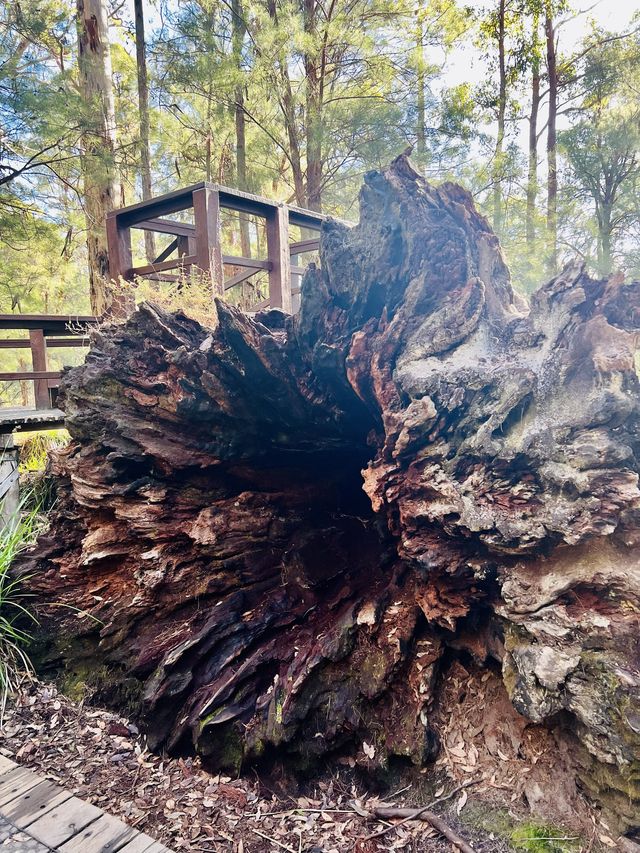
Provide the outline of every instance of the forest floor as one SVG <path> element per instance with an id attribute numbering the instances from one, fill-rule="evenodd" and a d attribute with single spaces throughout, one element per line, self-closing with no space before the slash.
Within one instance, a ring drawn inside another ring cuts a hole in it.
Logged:
<path id="1" fill-rule="evenodd" d="M 422 773 L 399 773 L 384 790 L 367 785 L 358 765 L 366 763 L 366 755 L 347 756 L 315 781 L 299 785 L 288 776 L 248 774 L 238 779 L 207 773 L 196 758 L 168 758 L 150 753 L 135 725 L 112 712 L 65 699 L 53 686 L 35 682 L 27 686 L 8 710 L 0 740 L 0 751 L 38 771 L 177 851 L 204 853 L 265 853 L 285 850 L 294 853 L 374 853 L 385 849 L 412 852 L 457 850 L 425 822 L 415 821 L 395 826 L 377 838 L 367 838 L 390 824 L 368 816 L 378 805 L 419 806 L 439 799 L 432 809 L 479 853 L 503 853 L 520 850 L 532 853 L 595 853 L 616 847 L 607 827 L 575 788 L 562 747 L 546 729 L 530 725 L 512 709 L 497 674 L 479 672 L 455 662 L 444 681 L 435 725 L 443 742 L 439 759 Z"/>

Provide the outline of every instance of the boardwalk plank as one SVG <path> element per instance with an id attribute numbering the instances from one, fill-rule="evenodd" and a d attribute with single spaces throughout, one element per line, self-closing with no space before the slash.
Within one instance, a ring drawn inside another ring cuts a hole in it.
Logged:
<path id="1" fill-rule="evenodd" d="M 143 833 L 139 833 L 121 849 L 118 853 L 146 853 L 151 847 L 157 843 L 153 838 Z"/>
<path id="2" fill-rule="evenodd" d="M 72 794 L 54 783 L 43 779 L 39 784 L 11 802 L 3 808 L 3 815 L 20 829 L 24 829 L 43 815 L 71 798 Z"/>
<path id="3" fill-rule="evenodd" d="M 0 776 L 19 766 L 14 762 L 5 756 L 0 753 Z"/>
<path id="4" fill-rule="evenodd" d="M 102 812 L 98 808 L 75 797 L 71 797 L 70 799 L 41 817 L 29 826 L 29 833 L 44 844 L 54 848 L 63 844 L 101 816 Z"/>
<path id="5" fill-rule="evenodd" d="M 81 832 L 73 837 L 59 848 L 63 853 L 114 853 L 119 850 L 136 835 L 136 831 L 119 820 L 104 813 L 99 819 L 89 825 Z"/>
<path id="6" fill-rule="evenodd" d="M 8 853 L 51 853 L 56 850 L 62 853 L 173 853 L 170 849 L 152 838 L 128 826 L 123 822 L 75 796 L 71 792 L 17 764 L 0 753 L 0 848 Z"/>
<path id="7" fill-rule="evenodd" d="M 49 853 L 49 848 L 42 844 L 34 838 L 28 835 L 26 832 L 18 830 L 2 843 L 2 853 Z"/>
<path id="8" fill-rule="evenodd" d="M 17 766 L 12 770 L 0 777 L 0 807 L 4 807 L 13 800 L 22 795 L 43 781 L 41 777 L 22 767 Z"/>

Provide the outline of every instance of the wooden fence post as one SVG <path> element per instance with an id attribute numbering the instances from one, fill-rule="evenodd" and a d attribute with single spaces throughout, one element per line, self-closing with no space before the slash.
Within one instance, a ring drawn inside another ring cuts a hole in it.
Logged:
<path id="1" fill-rule="evenodd" d="M 0 434 L 0 521 L 4 529 L 14 518 L 19 505 L 18 449 L 15 447 L 13 435 L 9 433 Z"/>
<path id="2" fill-rule="evenodd" d="M 39 329 L 29 331 L 32 362 L 34 372 L 47 372 L 47 361 L 46 342 L 43 330 Z M 34 389 L 35 405 L 36 409 L 46 409 L 50 408 L 50 399 L 48 383 L 47 379 L 38 379 L 34 381 Z"/>
<path id="3" fill-rule="evenodd" d="M 218 191 L 207 186 L 194 191 L 192 197 L 194 214 L 195 236 L 195 250 L 198 268 L 208 275 L 211 281 L 214 295 L 224 296 L 224 275 L 221 240 L 220 202 Z"/>
<path id="4" fill-rule="evenodd" d="M 111 280 L 111 304 L 107 313 L 116 318 L 125 318 L 135 309 L 135 302 L 133 294 L 130 290 L 123 289 L 121 280 L 126 281 L 133 280 L 131 271 L 133 266 L 130 228 L 121 226 L 117 213 L 113 212 L 107 215 L 106 224 L 109 261 L 109 276 Z"/>
<path id="5" fill-rule="evenodd" d="M 110 278 L 117 282 L 122 278 L 128 281 L 131 277 L 132 262 L 131 239 L 130 228 L 121 226 L 116 212 L 107 215 L 106 223 Z"/>
<path id="6" fill-rule="evenodd" d="M 292 313 L 292 295 L 289 246 L 289 226 L 288 209 L 283 205 L 278 205 L 267 215 L 266 222 L 267 251 L 272 267 L 269 273 L 269 299 L 270 307 L 277 307 L 288 313 Z"/>

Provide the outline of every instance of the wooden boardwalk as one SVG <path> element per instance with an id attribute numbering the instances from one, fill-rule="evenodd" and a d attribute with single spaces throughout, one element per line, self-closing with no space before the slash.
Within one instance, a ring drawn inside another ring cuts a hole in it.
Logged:
<path id="1" fill-rule="evenodd" d="M 0 755 L 0 849 L 15 853 L 48 853 L 53 850 L 68 853 L 163 853 L 172 853 L 165 846 L 146 835 L 137 831 L 50 781 Z"/>
<path id="2" fill-rule="evenodd" d="M 64 414 L 59 408 L 38 409 L 22 407 L 0 407 L 0 433 L 10 432 L 19 429 L 29 429 L 36 430 L 60 427 L 64 426 Z"/>

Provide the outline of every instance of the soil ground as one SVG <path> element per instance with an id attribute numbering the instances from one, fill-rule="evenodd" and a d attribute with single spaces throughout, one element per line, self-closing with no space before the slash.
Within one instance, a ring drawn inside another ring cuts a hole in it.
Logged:
<path id="1" fill-rule="evenodd" d="M 45 775 L 175 850 L 202 853 L 268 853 L 285 850 L 294 853 L 372 853 L 383 850 L 438 852 L 456 850 L 422 820 L 403 824 L 372 840 L 367 837 L 390 825 L 367 815 L 381 804 L 418 806 L 440 799 L 433 808 L 478 853 L 525 851 L 532 853 L 595 853 L 617 847 L 595 810 L 576 789 L 562 745 L 544 728 L 527 724 L 511 707 L 498 676 L 454 663 L 445 680 L 433 724 L 441 737 L 441 754 L 434 764 L 418 772 L 398 771 L 387 776 L 385 789 L 364 780 L 367 760 L 364 749 L 342 759 L 313 782 L 298 784 L 290 777 L 273 772 L 267 776 L 249 772 L 239 780 L 206 772 L 195 757 L 171 758 L 150 753 L 135 724 L 112 712 L 72 701 L 59 694 L 55 686 L 32 681 L 9 707 L 0 739 L 0 751 Z"/>

